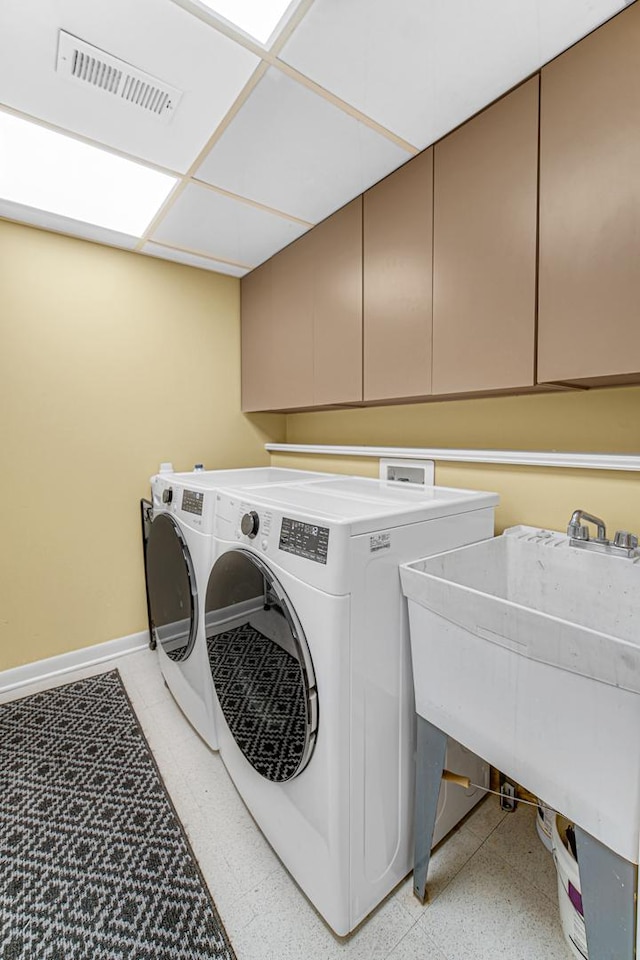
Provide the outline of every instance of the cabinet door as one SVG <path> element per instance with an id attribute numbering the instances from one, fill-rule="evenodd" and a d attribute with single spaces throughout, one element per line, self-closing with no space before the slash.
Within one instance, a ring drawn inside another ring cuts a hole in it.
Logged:
<path id="1" fill-rule="evenodd" d="M 363 284 L 364 400 L 370 400 L 429 395 L 431 388 L 433 186 L 433 151 L 431 147 L 366 192 L 363 199 Z"/>
<path id="2" fill-rule="evenodd" d="M 539 350 L 537 375 L 540 381 L 593 381 L 639 374 L 640 365 L 640 4 L 633 5 L 542 70 L 541 110 Z"/>
<path id="3" fill-rule="evenodd" d="M 317 226 L 298 242 L 305 243 L 307 260 L 306 285 L 313 294 L 313 401 L 315 405 L 324 405 L 362 401 L 362 198 L 358 197 Z"/>
<path id="4" fill-rule="evenodd" d="M 433 394 L 443 394 L 488 391 L 527 387 L 534 385 L 536 289 L 538 131 L 539 78 L 534 77 L 434 146 L 434 296 L 433 319 Z"/>
<path id="5" fill-rule="evenodd" d="M 242 409 L 246 411 L 287 409 L 310 405 L 313 401 L 313 340 L 312 317 L 306 280 L 308 269 L 305 248 L 297 241 L 243 278 L 241 288 L 242 368 Z"/>
<path id="6" fill-rule="evenodd" d="M 270 260 L 244 277 L 241 282 L 241 378 L 242 410 L 249 411 L 268 409 L 271 404 L 270 375 L 267 361 L 270 349 L 269 330 L 271 325 L 272 307 L 272 265 Z"/>
<path id="7" fill-rule="evenodd" d="M 244 410 L 282 410 L 361 401 L 362 396 L 362 201 L 360 196 L 242 279 L 242 389 Z"/>

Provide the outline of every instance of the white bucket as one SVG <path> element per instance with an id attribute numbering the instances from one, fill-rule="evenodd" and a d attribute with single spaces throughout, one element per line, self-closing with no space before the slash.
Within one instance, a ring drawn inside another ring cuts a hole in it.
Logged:
<path id="1" fill-rule="evenodd" d="M 573 955 L 579 960 L 588 959 L 585 927 L 582 909 L 582 900 L 578 864 L 566 842 L 566 828 L 570 821 L 557 814 L 552 820 L 552 835 L 553 855 L 557 872 L 560 917 L 563 933 Z"/>
<path id="2" fill-rule="evenodd" d="M 553 846 L 552 837 L 553 821 L 557 812 L 541 801 L 538 801 L 536 823 L 536 827 L 540 840 L 548 851 L 552 852 Z"/>

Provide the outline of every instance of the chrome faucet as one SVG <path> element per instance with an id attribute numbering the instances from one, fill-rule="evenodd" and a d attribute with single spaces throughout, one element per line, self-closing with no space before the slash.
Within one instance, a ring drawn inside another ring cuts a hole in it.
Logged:
<path id="1" fill-rule="evenodd" d="M 583 510 L 575 510 L 572 515 L 567 530 L 567 534 L 573 539 L 584 541 L 589 541 L 589 528 L 581 521 L 587 521 L 597 526 L 597 533 L 596 542 L 603 544 L 608 544 L 609 542 L 606 536 L 606 527 L 604 521 L 597 517 L 590 514 Z"/>
<path id="2" fill-rule="evenodd" d="M 575 510 L 572 514 L 567 529 L 567 534 L 570 539 L 570 545 L 620 557 L 622 556 L 634 559 L 640 558 L 637 535 L 624 530 L 617 530 L 612 541 L 608 541 L 606 533 L 606 526 L 603 520 L 583 510 Z M 595 525 L 597 529 L 597 536 L 592 540 L 589 535 L 588 523 Z"/>

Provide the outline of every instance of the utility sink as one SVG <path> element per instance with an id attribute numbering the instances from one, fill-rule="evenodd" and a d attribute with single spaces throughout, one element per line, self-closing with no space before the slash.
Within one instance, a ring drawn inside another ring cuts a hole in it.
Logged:
<path id="1" fill-rule="evenodd" d="M 400 567 L 403 590 L 408 599 L 417 713 L 535 793 L 628 861 L 637 864 L 640 811 L 640 560 L 608 556 L 569 545 L 568 537 L 555 532 L 520 526 L 507 530 L 502 536 Z"/>

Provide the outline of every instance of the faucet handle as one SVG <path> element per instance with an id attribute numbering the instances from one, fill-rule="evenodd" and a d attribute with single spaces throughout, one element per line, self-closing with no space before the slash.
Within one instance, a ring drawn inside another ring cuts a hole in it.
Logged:
<path id="1" fill-rule="evenodd" d="M 583 525 L 575 522 L 569 522 L 567 529 L 567 535 L 572 539 L 585 541 L 589 541 L 589 529 L 587 525 Z"/>
<path id="2" fill-rule="evenodd" d="M 614 541 L 614 546 L 631 550 L 638 548 L 638 537 L 634 534 L 624 530 L 620 530 L 615 532 Z"/>

